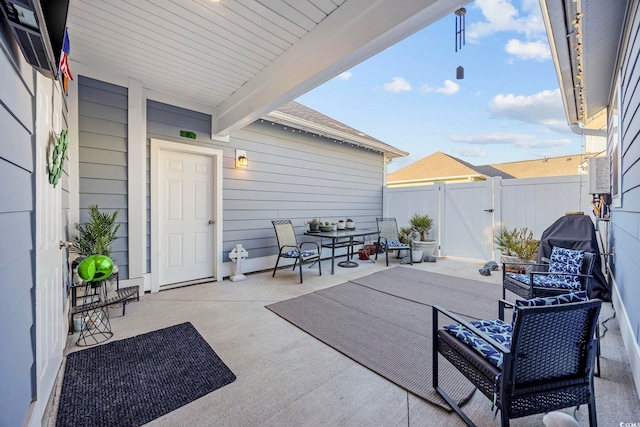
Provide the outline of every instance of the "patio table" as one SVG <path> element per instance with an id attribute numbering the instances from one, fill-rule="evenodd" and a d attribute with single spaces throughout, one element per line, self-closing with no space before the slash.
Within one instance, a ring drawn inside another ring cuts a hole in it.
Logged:
<path id="1" fill-rule="evenodd" d="M 364 243 L 364 240 L 354 240 L 354 238 L 367 236 L 370 235 L 379 235 L 380 231 L 376 228 L 363 228 L 361 229 L 350 229 L 322 232 L 324 231 L 315 232 L 307 231 L 303 234 L 311 236 L 331 239 L 331 244 L 323 244 L 320 246 L 332 249 L 331 264 L 331 274 L 334 275 L 335 251 L 336 248 L 347 247 L 347 260 L 337 264 L 340 266 L 349 268 L 359 266 L 356 262 L 351 260 L 353 253 L 353 246 L 355 245 Z"/>

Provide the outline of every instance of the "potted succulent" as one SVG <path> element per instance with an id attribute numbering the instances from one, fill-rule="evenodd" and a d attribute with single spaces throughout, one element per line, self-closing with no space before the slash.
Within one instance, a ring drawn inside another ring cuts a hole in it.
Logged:
<path id="1" fill-rule="evenodd" d="M 433 255 L 437 241 L 427 238 L 430 231 L 433 225 L 433 219 L 426 214 L 422 215 L 415 213 L 409 221 L 412 232 L 415 237 L 413 244 L 413 248 L 422 248 L 425 254 L 431 256 Z"/>
<path id="2" fill-rule="evenodd" d="M 332 231 L 332 226 L 330 222 L 329 221 L 325 221 L 323 224 L 322 221 L 319 225 L 319 230 L 325 232 Z"/>
<path id="3" fill-rule="evenodd" d="M 345 224 L 344 220 L 340 219 L 337 224 L 337 230 L 344 230 L 346 227 L 346 222 Z"/>
<path id="4" fill-rule="evenodd" d="M 526 272 L 526 267 L 508 264 L 508 262 L 521 263 L 535 261 L 538 251 L 539 241 L 533 238 L 533 232 L 526 227 L 518 229 L 514 228 L 510 230 L 503 226 L 495 232 L 494 241 L 498 249 L 502 255 L 502 260 L 505 264 L 505 269 L 511 272 L 522 273 Z"/>
<path id="5" fill-rule="evenodd" d="M 351 219 L 350 218 L 346 220 L 346 228 L 349 229 L 355 229 L 355 222 Z"/>
<path id="6" fill-rule="evenodd" d="M 319 226 L 320 222 L 317 217 L 316 219 L 315 217 L 308 221 L 309 229 L 310 232 L 315 232 L 319 231 Z"/>

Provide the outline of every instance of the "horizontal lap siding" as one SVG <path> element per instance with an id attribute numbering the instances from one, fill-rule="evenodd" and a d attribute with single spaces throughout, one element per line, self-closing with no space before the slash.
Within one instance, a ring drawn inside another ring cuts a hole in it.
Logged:
<path id="1" fill-rule="evenodd" d="M 611 238 L 610 242 L 614 255 L 611 266 L 620 294 L 621 299 L 627 309 L 629 320 L 637 342 L 640 343 L 640 312 L 637 308 L 640 297 L 640 283 L 637 279 L 640 275 L 640 261 L 638 257 L 640 250 L 640 114 L 640 62 L 638 55 L 640 48 L 639 28 L 640 20 L 636 11 L 628 50 L 623 62 L 621 78 L 623 83 L 620 95 L 621 103 L 622 138 L 620 144 L 622 156 L 621 169 L 622 175 L 621 186 L 622 206 L 611 210 Z"/>
<path id="2" fill-rule="evenodd" d="M 3 26 L 0 30 L 0 73 L 2 80 L 0 87 L 0 173 L 2 180 L 0 187 L 0 334 L 2 341 L 0 353 L 0 425 L 5 426 L 21 425 L 27 413 L 33 394 L 32 386 L 34 362 L 32 336 L 34 305 L 32 297 L 35 271 L 33 256 L 34 234 L 32 220 L 34 205 L 34 141 L 32 136 L 34 123 L 34 71 L 13 53 L 22 54 L 12 41 L 12 37 L 3 32 L 7 28 Z"/>
<path id="3" fill-rule="evenodd" d="M 97 204 L 101 211 L 111 213 L 118 209 L 117 223 L 121 225 L 117 233 L 118 239 L 113 243 L 112 258 L 118 266 L 121 280 L 128 278 L 128 229 L 127 225 L 128 213 L 128 191 L 127 182 L 128 178 L 127 163 L 128 101 L 126 88 L 87 78 L 80 76 L 78 98 L 79 122 L 79 183 L 80 223 L 88 221 L 88 205 Z"/>
<path id="4" fill-rule="evenodd" d="M 229 251 L 238 243 L 242 243 L 252 258 L 277 254 L 277 243 L 271 220 L 276 219 L 291 219 L 301 240 L 314 240 L 301 235 L 308 227 L 305 223 L 313 217 L 334 222 L 340 219 L 352 218 L 358 227 L 376 227 L 375 218 L 382 214 L 383 154 L 339 143 L 333 140 L 297 131 L 267 122 L 258 121 L 233 134 L 230 142 L 236 148 L 246 149 L 250 164 L 246 170 L 233 167 L 225 171 L 224 186 L 225 191 L 224 210 L 224 250 Z M 233 165 L 233 151 L 231 160 L 228 164 Z"/>

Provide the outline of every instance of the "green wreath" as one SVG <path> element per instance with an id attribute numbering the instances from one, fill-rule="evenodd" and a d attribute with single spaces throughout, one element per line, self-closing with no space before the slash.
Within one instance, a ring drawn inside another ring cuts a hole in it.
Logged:
<path id="1" fill-rule="evenodd" d="M 68 130 L 64 129 L 60 134 L 58 138 L 48 167 L 49 181 L 55 188 L 58 183 L 63 171 L 64 165 L 64 159 L 66 158 L 68 145 Z"/>

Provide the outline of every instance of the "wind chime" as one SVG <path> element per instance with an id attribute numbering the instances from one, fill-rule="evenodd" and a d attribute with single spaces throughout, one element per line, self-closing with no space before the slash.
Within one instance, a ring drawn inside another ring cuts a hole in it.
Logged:
<path id="1" fill-rule="evenodd" d="M 456 22 L 455 27 L 455 52 L 461 49 L 465 44 L 465 20 L 466 8 L 461 8 L 455 11 L 455 18 Z M 462 66 L 458 66 L 456 70 L 456 79 L 464 79 L 464 69 Z"/>

